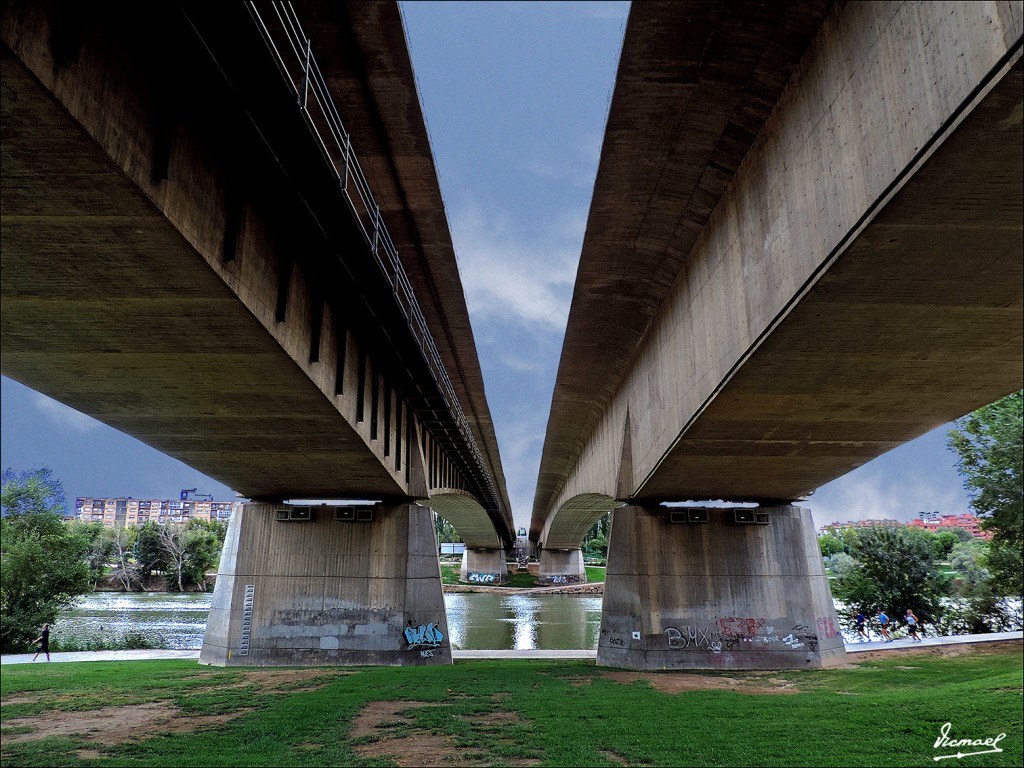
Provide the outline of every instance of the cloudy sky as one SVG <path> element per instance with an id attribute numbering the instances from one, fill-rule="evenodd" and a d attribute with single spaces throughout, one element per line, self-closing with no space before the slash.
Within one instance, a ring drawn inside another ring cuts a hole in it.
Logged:
<path id="1" fill-rule="evenodd" d="M 629 3 L 417 2 L 402 4 L 410 48 L 445 201 L 517 525 L 528 524 L 547 416 Z M 234 491 L 171 458 L 4 377 L 2 384 L 2 466 L 21 469 L 48 465 L 62 481 L 71 501 L 77 496 L 123 496 L 175 499 L 182 488 L 194 488 L 231 500 Z M 835 520 L 889 517 L 908 520 L 923 510 L 951 514 L 967 511 L 967 498 L 945 442 L 945 426 L 821 488 L 808 502 L 818 525 Z"/>

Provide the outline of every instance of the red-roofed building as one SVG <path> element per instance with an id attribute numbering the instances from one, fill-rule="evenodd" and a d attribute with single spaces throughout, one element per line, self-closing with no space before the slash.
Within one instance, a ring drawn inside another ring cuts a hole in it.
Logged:
<path id="1" fill-rule="evenodd" d="M 921 528 L 937 533 L 954 528 L 961 528 L 970 533 L 973 537 L 987 540 L 992 538 L 992 533 L 988 531 L 983 531 L 980 527 L 978 518 L 975 514 L 945 515 L 940 516 L 934 513 L 932 514 L 922 514 L 921 518 L 912 520 L 909 526 Z"/>

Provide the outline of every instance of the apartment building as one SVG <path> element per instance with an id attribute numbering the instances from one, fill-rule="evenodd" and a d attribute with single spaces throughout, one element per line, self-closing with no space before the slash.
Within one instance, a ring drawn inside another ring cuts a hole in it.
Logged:
<path id="1" fill-rule="evenodd" d="M 161 525 L 169 523 L 186 523 L 193 519 L 228 521 L 234 511 L 241 509 L 242 502 L 182 499 L 175 500 L 157 499 L 113 498 L 92 498 L 78 497 L 76 501 L 75 518 L 83 522 L 100 522 L 106 527 L 119 527 L 139 525 L 151 521 Z"/>

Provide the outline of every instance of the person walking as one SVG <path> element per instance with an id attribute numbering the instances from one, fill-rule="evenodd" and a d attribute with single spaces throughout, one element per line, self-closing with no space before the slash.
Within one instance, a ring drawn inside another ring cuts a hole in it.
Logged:
<path id="1" fill-rule="evenodd" d="M 918 635 L 919 620 L 918 619 L 911 609 L 907 609 L 905 617 L 910 637 L 913 642 L 922 642 L 921 638 Z"/>
<path id="2" fill-rule="evenodd" d="M 37 659 L 39 655 L 45 653 L 47 661 L 50 661 L 49 644 L 49 633 L 50 631 L 48 623 L 44 623 L 39 637 L 37 638 L 33 642 L 38 644 L 37 651 L 33 659 L 33 663 Z"/>
<path id="3" fill-rule="evenodd" d="M 876 613 L 876 617 L 879 623 L 879 634 L 883 637 L 885 642 L 892 642 L 893 640 L 889 633 L 888 629 L 889 617 L 879 608 Z"/>
<path id="4" fill-rule="evenodd" d="M 860 642 L 870 641 L 870 634 L 867 625 L 867 618 L 862 612 L 858 611 L 854 618 Z"/>

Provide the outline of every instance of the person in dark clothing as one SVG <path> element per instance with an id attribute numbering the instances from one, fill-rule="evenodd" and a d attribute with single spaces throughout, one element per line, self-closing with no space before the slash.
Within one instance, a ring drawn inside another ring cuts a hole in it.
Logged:
<path id="1" fill-rule="evenodd" d="M 40 636 L 33 642 L 38 644 L 37 652 L 33 658 L 33 662 L 37 659 L 40 654 L 45 653 L 47 661 L 50 661 L 49 644 L 49 634 L 50 630 L 48 624 L 44 624 L 42 628 Z"/>
<path id="2" fill-rule="evenodd" d="M 867 625 L 867 619 L 862 612 L 858 611 L 854 618 L 859 637 L 861 642 L 870 641 L 870 634 Z"/>

